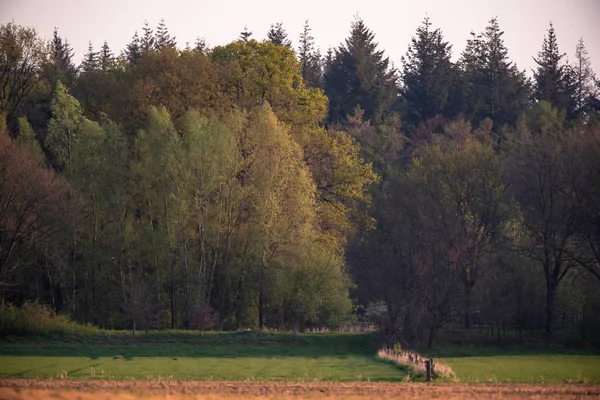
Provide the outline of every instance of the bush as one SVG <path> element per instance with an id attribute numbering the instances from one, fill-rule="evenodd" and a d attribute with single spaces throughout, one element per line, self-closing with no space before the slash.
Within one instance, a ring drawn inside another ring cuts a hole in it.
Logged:
<path id="1" fill-rule="evenodd" d="M 0 336 L 13 335 L 35 335 L 58 334 L 89 334 L 98 333 L 100 330 L 94 326 L 78 324 L 70 320 L 69 316 L 54 313 L 52 309 L 36 302 L 27 302 L 21 307 L 17 307 L 9 303 L 0 305 Z"/>

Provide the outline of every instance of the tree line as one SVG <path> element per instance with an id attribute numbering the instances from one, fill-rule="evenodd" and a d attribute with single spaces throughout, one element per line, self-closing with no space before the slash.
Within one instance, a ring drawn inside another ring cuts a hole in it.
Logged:
<path id="1" fill-rule="evenodd" d="M 473 33 L 457 62 L 452 62 L 452 47 L 426 17 L 417 29 L 399 69 L 394 69 L 363 20 L 356 18 L 344 43 L 321 56 L 306 22 L 296 52 L 281 23 L 272 24 L 266 40 L 256 41 L 247 28 L 231 43 L 209 49 L 202 39 L 180 50 L 163 20 L 154 31 L 147 22 L 117 57 L 106 42 L 96 52 L 91 44 L 80 65 L 75 67 L 71 45 L 55 31 L 52 41 L 44 42 L 33 29 L 10 23 L 0 27 L 0 109 L 4 121 L 0 162 L 0 280 L 3 299 L 20 304 L 35 298 L 78 320 L 108 327 L 132 329 L 338 326 L 355 317 L 378 321 L 383 331 L 412 343 L 425 339 L 431 346 L 439 328 L 485 326 L 523 330 L 545 329 L 550 334 L 556 325 L 589 336 L 598 327 L 598 183 L 599 87 L 582 40 L 578 43 L 573 64 L 565 62 L 551 24 L 535 60 L 538 66 L 531 80 L 508 58 L 498 21 L 492 18 L 483 33 Z"/>

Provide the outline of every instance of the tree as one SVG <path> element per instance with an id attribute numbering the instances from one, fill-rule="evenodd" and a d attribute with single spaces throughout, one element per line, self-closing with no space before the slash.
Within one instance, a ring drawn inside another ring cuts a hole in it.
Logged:
<path id="1" fill-rule="evenodd" d="M 514 126 L 522 111 L 526 106 L 529 97 L 527 80 L 523 72 L 517 70 L 517 66 L 508 59 L 507 50 L 502 39 L 503 33 L 499 27 L 497 19 L 492 18 L 484 33 L 477 35 L 471 32 L 471 38 L 468 42 L 459 62 L 462 75 L 462 85 L 464 93 L 464 112 L 475 126 L 488 117 L 492 120 L 494 129 L 498 132 L 507 124 Z"/>
<path id="2" fill-rule="evenodd" d="M 288 36 L 281 22 L 276 23 L 271 25 L 270 29 L 267 34 L 267 39 L 276 45 L 283 46 L 291 46 L 291 42 L 288 38 Z"/>
<path id="3" fill-rule="evenodd" d="M 49 56 L 46 74 L 47 79 L 51 87 L 53 87 L 60 81 L 69 88 L 72 86 L 75 81 L 77 70 L 73 62 L 73 57 L 74 51 L 66 39 L 64 39 L 58 35 L 58 29 L 55 27 L 53 34 L 53 38 L 50 44 Z"/>
<path id="4" fill-rule="evenodd" d="M 581 171 L 578 152 L 572 150 L 577 141 L 571 141 L 571 134 L 558 126 L 555 130 L 548 132 L 538 132 L 522 129 L 511 148 L 511 156 L 508 162 L 509 168 L 509 182 L 514 198 L 519 206 L 520 226 L 523 230 L 523 235 L 516 243 L 523 253 L 534 261 L 542 268 L 546 289 L 546 319 L 545 328 L 548 335 L 552 333 L 556 308 L 555 301 L 558 286 L 576 263 L 574 259 L 579 258 L 580 247 L 576 246 L 577 230 L 581 223 L 580 218 L 584 197 L 577 195 L 581 187 L 588 184 L 586 178 L 588 174 Z"/>
<path id="5" fill-rule="evenodd" d="M 114 68 L 115 62 L 115 58 L 107 42 L 105 40 L 99 53 L 99 66 L 101 71 L 106 72 Z"/>
<path id="6" fill-rule="evenodd" d="M 174 37 L 172 38 L 168 32 L 164 19 L 161 20 L 157 28 L 156 36 L 154 45 L 156 51 L 160 51 L 166 48 L 176 49 L 176 38 Z"/>
<path id="7" fill-rule="evenodd" d="M 194 50 L 198 51 L 199 53 L 206 54 L 208 51 L 208 47 L 206 42 L 204 38 L 197 37 L 194 47 Z"/>
<path id="8" fill-rule="evenodd" d="M 551 23 L 547 34 L 544 38 L 542 49 L 534 60 L 538 64 L 538 68 L 534 72 L 534 98 L 538 101 L 545 101 L 549 103 L 554 107 L 565 110 L 568 115 L 572 115 L 574 106 L 572 89 L 569 80 L 569 69 L 567 65 L 562 65 L 561 60 L 566 55 L 559 52 L 555 31 Z"/>
<path id="9" fill-rule="evenodd" d="M 239 41 L 243 42 L 247 42 L 249 41 L 251 36 L 252 36 L 252 32 L 248 30 L 248 28 L 249 27 L 245 26 L 243 31 L 240 34 Z"/>
<path id="10" fill-rule="evenodd" d="M 46 62 L 47 52 L 42 41 L 35 30 L 10 23 L 0 26 L 0 114 L 0 118 L 7 118 L 10 122 L 15 116 L 15 112 L 21 105 L 26 97 L 39 85 L 43 78 L 42 69 Z"/>
<path id="11" fill-rule="evenodd" d="M 352 24 L 350 35 L 341 46 L 336 49 L 330 64 L 326 68 L 324 79 L 324 90 L 330 101 L 329 120 L 333 122 L 341 121 L 351 114 L 358 105 L 365 111 L 365 118 L 378 122 L 383 119 L 396 107 L 398 90 L 396 83 L 397 79 L 395 71 L 389 68 L 389 58 L 384 58 L 383 51 L 377 49 L 377 44 L 374 40 L 375 36 L 373 32 L 367 28 L 361 19 L 357 18 Z"/>
<path id="12" fill-rule="evenodd" d="M 428 204 L 433 205 L 435 211 L 431 218 L 439 217 L 444 224 L 438 228 L 443 234 L 445 259 L 457 273 L 464 287 L 463 303 L 464 327 L 469 328 L 471 324 L 471 317 L 475 309 L 472 300 L 473 288 L 491 262 L 492 256 L 498 249 L 493 245 L 499 239 L 506 216 L 505 195 L 505 186 L 503 178 L 503 165 L 491 146 L 486 144 L 486 138 L 476 138 L 466 125 L 455 122 L 446 126 L 446 136 L 453 137 L 452 141 L 445 146 L 441 143 L 436 143 L 426 148 L 416 160 L 411 172 L 417 175 L 424 193 L 429 199 Z"/>
<path id="13" fill-rule="evenodd" d="M 443 40 L 443 34 L 439 29 L 431 30 L 431 24 L 426 17 L 421 26 L 417 29 L 416 37 L 413 37 L 406 56 L 402 58 L 403 65 L 402 80 L 402 93 L 406 106 L 405 119 L 411 124 L 417 124 L 439 115 L 446 115 L 454 77 L 453 65 L 451 61 L 451 46 Z"/>
<path id="14" fill-rule="evenodd" d="M 88 73 L 97 70 L 99 67 L 100 61 L 99 56 L 99 52 L 95 52 L 92 44 L 90 40 L 88 47 L 88 53 L 84 57 L 84 59 L 81 64 L 79 69 L 83 73 Z"/>
<path id="15" fill-rule="evenodd" d="M 580 116 L 584 116 L 590 107 L 590 101 L 600 93 L 595 84 L 596 80 L 587 51 L 584 44 L 583 39 L 579 39 L 576 49 L 574 66 L 572 66 L 574 74 L 575 108 L 575 112 Z"/>
<path id="16" fill-rule="evenodd" d="M 0 290 L 4 291 L 5 287 L 13 284 L 15 277 L 25 265 L 35 259 L 31 253 L 40 252 L 44 241 L 51 240 L 53 235 L 59 231 L 66 228 L 65 223 L 68 219 L 66 203 L 70 190 L 66 181 L 51 171 L 40 165 L 39 159 L 26 148 L 20 147 L 4 131 L 0 133 L 0 201 Z"/>
<path id="17" fill-rule="evenodd" d="M 36 157 L 41 164 L 44 160 L 44 155 L 40 143 L 36 138 L 35 132 L 26 117 L 20 117 L 18 120 L 18 133 L 17 142 L 20 147 L 25 148 L 31 153 L 32 157 Z"/>
<path id="18" fill-rule="evenodd" d="M 280 121 L 288 124 L 294 129 L 298 127 L 311 127 L 320 122 L 324 118 L 326 111 L 326 99 L 321 90 L 308 88 L 303 84 L 300 72 L 300 66 L 292 48 L 285 46 L 277 46 L 267 41 L 260 43 L 254 40 L 248 42 L 238 41 L 222 46 L 215 47 L 211 53 L 211 58 L 219 75 L 220 92 L 234 104 L 243 109 L 250 110 L 268 101 Z"/>
<path id="19" fill-rule="evenodd" d="M 318 49 L 315 50 L 314 39 L 310 34 L 311 29 L 310 28 L 307 20 L 306 20 L 301 34 L 300 35 L 300 44 L 298 50 L 298 55 L 301 66 L 301 73 L 304 83 L 309 87 L 322 87 L 323 83 L 323 76 L 321 55 Z"/>
<path id="20" fill-rule="evenodd" d="M 156 40 L 153 30 L 151 29 L 147 20 L 145 19 L 143 29 L 142 27 L 143 34 L 140 40 L 140 53 L 142 57 L 149 53 L 155 50 Z"/>
<path id="21" fill-rule="evenodd" d="M 60 82 L 58 82 L 55 89 L 51 104 L 52 117 L 48 126 L 48 130 L 45 141 L 45 145 L 51 155 L 56 166 L 60 171 L 72 161 L 73 155 L 73 147 L 75 139 L 79 132 L 83 119 L 83 113 L 79 102 L 69 94 L 67 88 Z"/>
<path id="22" fill-rule="evenodd" d="M 137 30 L 133 37 L 131 42 L 126 46 L 125 54 L 128 62 L 130 66 L 135 65 L 137 61 L 141 58 L 142 54 L 141 43 Z"/>

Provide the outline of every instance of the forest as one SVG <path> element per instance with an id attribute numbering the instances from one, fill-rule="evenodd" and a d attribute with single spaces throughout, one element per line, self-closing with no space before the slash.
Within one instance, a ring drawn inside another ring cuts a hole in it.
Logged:
<path id="1" fill-rule="evenodd" d="M 0 26 L 0 291 L 2 302 L 19 307 L 36 301 L 77 321 L 109 329 L 150 330 L 160 329 L 229 330 L 248 328 L 335 328 L 355 322 L 374 323 L 393 342 L 433 344 L 440 329 L 482 329 L 518 332 L 519 339 L 531 332 L 572 334 L 576 341 L 600 343 L 600 81 L 596 80 L 583 39 L 569 56 L 558 48 L 556 32 L 550 23 L 530 76 L 509 59 L 499 21 L 493 17 L 483 32 L 472 32 L 464 50 L 454 62 L 451 45 L 427 17 L 420 23 L 397 69 L 376 42 L 375 33 L 357 16 L 344 42 L 323 54 L 316 46 L 307 20 L 296 49 L 281 23 L 272 24 L 267 38 L 257 40 L 247 28 L 233 42 L 209 48 L 202 39 L 181 49 L 162 20 L 155 29 L 146 22 L 122 51 L 91 45 L 79 64 L 68 41 L 56 31 L 48 42 L 33 29 L 13 22 Z"/>

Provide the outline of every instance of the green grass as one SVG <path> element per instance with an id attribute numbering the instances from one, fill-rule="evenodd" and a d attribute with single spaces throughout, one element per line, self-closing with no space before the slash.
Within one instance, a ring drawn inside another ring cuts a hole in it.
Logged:
<path id="1" fill-rule="evenodd" d="M 201 334 L 197 332 L 167 331 L 151 332 L 149 336 L 140 333 L 133 338 L 129 332 L 102 331 L 84 335 L 9 336 L 0 337 L 0 377 L 21 378 L 31 377 L 44 378 L 147 379 L 155 380 L 164 379 L 307 381 L 402 381 L 408 371 L 383 360 L 376 359 L 376 354 L 381 342 L 376 334 L 302 334 L 295 340 L 292 334 L 255 331 Z M 516 348 L 508 349 L 440 344 L 432 351 L 424 353 L 451 367 L 461 382 L 532 382 L 560 383 L 566 381 L 600 383 L 600 350 L 580 349 Z"/>
<path id="2" fill-rule="evenodd" d="M 453 370 L 461 382 L 508 382 L 541 383 L 582 382 L 595 383 L 600 383 L 600 356 L 590 355 L 544 354 L 546 355 L 518 355 L 474 357 L 439 358 L 439 361 L 449 365 Z"/>
<path id="3" fill-rule="evenodd" d="M 600 383 L 600 349 L 539 348 L 515 347 L 507 349 L 495 347 L 462 346 L 454 344 L 440 344 L 434 350 L 422 352 L 451 367 L 461 382 L 507 382 L 546 383 L 579 382 Z"/>
<path id="4" fill-rule="evenodd" d="M 8 337 L 0 341 L 0 377 L 52 377 L 122 379 L 183 379 L 310 381 L 400 381 L 406 375 L 401 369 L 376 359 L 375 355 L 379 344 L 377 336 L 373 334 L 305 334 L 294 340 L 293 335 L 256 332 L 218 333 L 191 333 L 157 332 L 150 335 L 133 338 L 124 333 L 108 333 L 104 336 L 73 337 L 68 341 L 62 339 Z"/>

